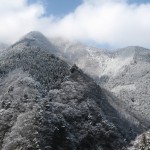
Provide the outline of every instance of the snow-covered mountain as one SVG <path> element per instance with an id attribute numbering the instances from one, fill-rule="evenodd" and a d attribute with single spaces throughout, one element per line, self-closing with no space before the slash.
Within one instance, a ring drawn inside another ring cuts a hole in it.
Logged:
<path id="1" fill-rule="evenodd" d="M 53 45 L 57 46 L 56 47 L 59 51 L 59 57 L 60 57 L 68 62 L 68 63 L 75 64 L 85 71 L 87 73 L 93 77 L 99 77 L 103 72 L 105 68 L 107 63 L 111 61 L 112 57 L 113 57 L 110 52 L 108 52 L 103 49 L 99 49 L 92 47 L 87 46 L 82 44 L 78 42 L 72 42 L 64 40 L 60 38 L 56 39 L 50 39 L 50 41 Z"/>
<path id="2" fill-rule="evenodd" d="M 85 72 L 95 79 L 96 82 L 103 87 L 114 94 L 117 98 L 116 100 L 126 109 L 132 113 L 136 118 L 142 122 L 148 127 L 150 122 L 150 83 L 150 50 L 141 47 L 135 46 L 128 47 L 112 51 L 103 50 L 90 47 L 77 43 L 62 42 L 57 42 L 57 39 L 51 40 L 59 49 L 63 56 L 67 54 L 70 55 L 66 58 L 69 62 L 74 63 Z"/>
<path id="3" fill-rule="evenodd" d="M 61 149 L 68 150 L 117 150 L 126 149 L 130 141 L 149 128 L 149 106 L 148 95 L 150 94 L 149 87 L 149 62 L 149 50 L 139 47 L 130 47 L 112 52 L 87 46 L 77 42 L 72 42 L 60 39 L 50 39 L 50 42 L 43 34 L 34 31 L 27 34 L 17 42 L 3 51 L 0 51 L 0 150 L 16 150 L 20 149 L 25 150 L 57 150 Z"/>
<path id="4" fill-rule="evenodd" d="M 108 78 L 106 82 L 105 80 L 104 87 L 115 94 L 120 100 L 125 107 L 131 112 L 135 114 L 135 116 L 143 122 L 147 122 L 144 120 L 148 120 L 147 127 L 149 127 L 150 119 L 150 115 L 149 117 L 150 112 L 149 108 L 150 108 L 150 61 L 150 50 L 145 49 L 141 47 L 128 47 L 120 50 L 115 53 L 115 57 L 120 60 L 116 65 L 112 67 L 114 68 L 116 67 L 118 71 L 115 75 L 111 76 L 107 74 L 105 74 Z M 99 84 L 102 81 L 100 80 Z M 118 68 L 119 65 L 119 70 Z"/>
<path id="5" fill-rule="evenodd" d="M 36 32 L 31 32 L 14 44 L 0 54 L 0 150 L 15 150 L 19 149 L 26 150 L 55 150 L 59 149 L 74 150 L 96 150 L 100 149 L 107 150 L 119 150 L 126 147 L 129 141 L 144 130 L 143 125 L 140 125 L 138 120 L 127 111 L 114 101 L 114 99 L 108 91 L 101 88 L 94 81 L 94 80 L 87 75 L 75 65 L 72 66 L 54 55 L 55 51 L 59 55 L 62 53 L 40 33 Z"/>

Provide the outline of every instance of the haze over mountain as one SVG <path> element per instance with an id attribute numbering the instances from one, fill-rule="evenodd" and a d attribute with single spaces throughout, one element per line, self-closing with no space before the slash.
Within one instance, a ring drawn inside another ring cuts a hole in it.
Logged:
<path id="1" fill-rule="evenodd" d="M 4 49 L 8 48 L 8 45 L 4 43 L 1 43 L 0 41 L 0 50 L 4 50 Z"/>
<path id="2" fill-rule="evenodd" d="M 139 134 L 149 128 L 149 121 L 148 110 L 143 107 L 149 108 L 148 94 L 150 93 L 148 90 L 149 76 L 148 72 L 149 66 L 149 50 L 140 51 L 141 47 L 131 47 L 112 53 L 83 45 L 79 43 L 72 43 L 56 39 L 48 40 L 45 36 L 38 32 L 31 32 L 9 47 L 0 53 L 0 141 L 0 150 L 7 150 L 60 150 L 60 149 L 67 150 L 116 150 L 127 149 L 129 142 L 135 138 Z M 145 106 L 139 106 L 142 102 L 139 100 L 144 100 Z M 142 99 L 139 94 L 143 91 L 142 96 L 147 97 Z M 128 98 L 128 95 L 131 95 L 133 99 Z M 137 72 L 139 67 L 141 72 Z M 138 112 L 142 109 L 143 113 Z M 90 74 L 90 77 L 84 73 Z"/>
<path id="3" fill-rule="evenodd" d="M 114 114 L 110 114 L 119 116 L 115 110 L 109 105 L 107 101 L 105 103 L 105 94 L 103 94 L 101 89 L 96 85 L 92 79 L 91 79 L 75 66 L 71 68 L 68 64 L 53 55 L 52 56 L 53 47 L 43 35 L 37 32 L 33 32 L 28 34 L 19 41 L 10 47 L 0 55 L 0 64 L 1 82 L 0 91 L 1 95 L 0 100 L 0 149 L 5 150 L 12 150 L 21 149 L 25 150 L 30 149 L 34 150 L 39 149 L 47 150 L 54 149 L 96 149 L 99 147 L 106 149 L 119 149 L 127 144 L 126 143 L 123 138 L 127 132 L 126 128 L 121 134 L 121 129 L 118 128 L 109 120 L 109 111 L 103 112 L 107 108 L 102 108 L 106 105 L 108 110 L 113 111 Z M 125 120 L 128 130 L 131 123 Z"/>
<path id="4" fill-rule="evenodd" d="M 150 121 L 150 117 L 149 112 L 150 105 L 149 101 L 150 93 L 150 50 L 140 47 L 136 46 L 132 46 L 112 51 L 109 51 L 86 46 L 79 43 L 68 43 L 61 41 L 61 42 L 56 39 L 52 39 L 53 43 L 58 47 L 63 58 L 69 62 L 74 63 L 82 69 L 88 74 L 95 79 L 97 83 L 111 92 L 118 98 L 119 103 L 121 102 L 122 106 L 133 114 L 139 120 L 141 120 L 148 128 Z M 148 123 L 145 122 L 146 119 Z"/>

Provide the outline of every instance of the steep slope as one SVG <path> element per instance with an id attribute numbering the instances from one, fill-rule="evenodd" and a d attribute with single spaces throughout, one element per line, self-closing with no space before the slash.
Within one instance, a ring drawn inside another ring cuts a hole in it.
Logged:
<path id="1" fill-rule="evenodd" d="M 136 138 L 136 140 L 131 142 L 130 147 L 128 147 L 128 150 L 139 150 L 137 149 L 145 150 L 149 150 L 150 148 L 150 132 L 148 129 L 148 131 L 143 133 Z"/>
<path id="2" fill-rule="evenodd" d="M 93 77 L 97 78 L 98 77 L 102 74 L 105 68 L 107 63 L 111 61 L 113 56 L 112 54 L 102 49 L 99 49 L 92 47 L 87 46 L 82 44 L 78 42 L 72 42 L 64 40 L 60 38 L 56 39 L 50 39 L 51 43 L 58 49 L 59 53 L 59 57 L 60 57 L 69 63 L 74 64 L 75 64 L 82 69 L 87 73 Z"/>
<path id="3" fill-rule="evenodd" d="M 150 50 L 142 48 L 143 47 L 133 46 L 129 47 L 112 52 L 107 52 L 109 51 L 94 48 L 86 46 L 76 43 L 71 43 L 59 42 L 52 40 L 52 44 L 53 43 L 59 48 L 62 55 L 69 52 L 70 58 L 74 58 L 78 53 L 83 51 L 83 55 L 77 55 L 76 60 L 72 59 L 67 59 L 68 61 L 76 64 L 87 73 L 94 78 L 97 83 L 111 92 L 116 96 L 115 103 L 119 103 L 121 105 L 133 115 L 138 120 L 147 128 L 149 128 L 150 118 L 149 112 L 150 105 L 149 101 L 150 93 L 150 71 L 149 73 L 150 67 Z M 60 49 L 65 49 L 64 52 Z"/>
<path id="4" fill-rule="evenodd" d="M 101 149 L 106 150 L 120 150 L 126 146 L 127 142 L 134 138 L 140 131 L 140 126 L 137 125 L 136 119 L 129 114 L 124 110 L 122 110 L 128 117 L 122 115 L 109 102 L 111 98 L 95 82 L 74 65 L 72 67 L 52 54 L 56 49 L 48 42 L 42 34 L 37 32 L 31 32 L 9 48 L 0 55 L 0 133 L 0 149 L 3 150 L 52 150 L 58 150 L 62 149 L 69 150 L 97 150 Z"/>
<path id="5" fill-rule="evenodd" d="M 138 120 L 146 126 L 149 127 L 150 119 L 149 112 L 150 105 L 149 101 L 150 93 L 149 88 L 150 90 L 150 71 L 149 73 L 150 67 L 150 50 L 145 49 L 140 47 L 130 47 L 123 49 L 116 52 L 116 58 L 120 60 L 116 66 L 118 69 L 118 66 L 122 65 L 123 61 L 123 65 L 115 75 L 111 76 L 107 75 L 108 79 L 105 82 L 104 87 L 113 92 L 121 101 L 122 105 L 124 105 L 129 111 L 135 115 Z"/>

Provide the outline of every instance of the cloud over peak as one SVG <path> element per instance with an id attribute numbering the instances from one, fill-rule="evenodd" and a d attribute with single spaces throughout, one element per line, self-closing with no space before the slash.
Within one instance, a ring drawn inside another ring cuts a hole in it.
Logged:
<path id="1" fill-rule="evenodd" d="M 76 8 L 76 10 L 68 14 L 62 18 L 57 18 L 49 13 L 49 16 L 44 16 L 45 11 L 44 6 L 40 3 L 35 3 L 29 6 L 26 0 L 12 0 L 10 1 L 0 0 L 0 41 L 14 42 L 16 40 L 24 34 L 32 30 L 38 30 L 44 33 L 49 37 L 63 37 L 68 39 L 84 41 L 89 41 L 94 42 L 100 45 L 105 43 L 109 45 L 114 48 L 132 45 L 138 45 L 150 48 L 150 41 L 149 43 L 150 35 L 150 3 L 140 4 L 133 3 L 131 4 L 124 0 L 84 0 L 82 4 Z"/>

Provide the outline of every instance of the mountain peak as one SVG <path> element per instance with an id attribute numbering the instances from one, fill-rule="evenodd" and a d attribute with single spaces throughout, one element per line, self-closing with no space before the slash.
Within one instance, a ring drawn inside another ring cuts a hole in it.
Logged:
<path id="1" fill-rule="evenodd" d="M 0 150 L 19 149 L 45 149 L 50 150 L 55 149 L 88 149 L 93 150 L 101 147 L 104 149 L 114 149 L 119 150 L 126 145 L 124 138 L 130 128 L 130 122 L 123 119 L 124 125 L 126 122 L 126 128 L 121 130 L 116 126 L 110 118 L 117 118 L 117 125 L 122 127 L 120 123 L 123 117 L 116 114 L 116 110 L 114 110 L 107 100 L 105 93 L 103 93 L 100 87 L 89 77 L 74 65 L 70 70 L 70 66 L 65 62 L 50 53 L 53 49 L 53 48 L 49 41 L 39 32 L 30 32 L 14 45 L 10 47 L 6 54 L 4 56 L 0 55 L 0 94 L 1 92 L 0 101 L 0 121 L 1 125 L 0 136 Z M 112 117 L 109 116 L 111 111 Z M 111 141 L 108 143 L 104 142 L 106 141 Z M 88 145 L 85 143 L 91 143 Z"/>
<path id="2" fill-rule="evenodd" d="M 55 51 L 57 51 L 55 47 L 41 32 L 36 31 L 32 31 L 28 33 L 22 37 L 19 41 L 12 45 L 12 46 L 16 52 L 17 49 L 20 49 L 20 47 L 38 47 L 43 50 L 44 50 L 53 54 L 57 52 Z"/>
<path id="3" fill-rule="evenodd" d="M 44 38 L 45 39 L 46 38 L 41 32 L 37 31 L 32 31 L 28 33 L 24 36 L 23 35 L 23 39 L 22 37 L 21 40 L 24 39 L 40 39 Z"/>

